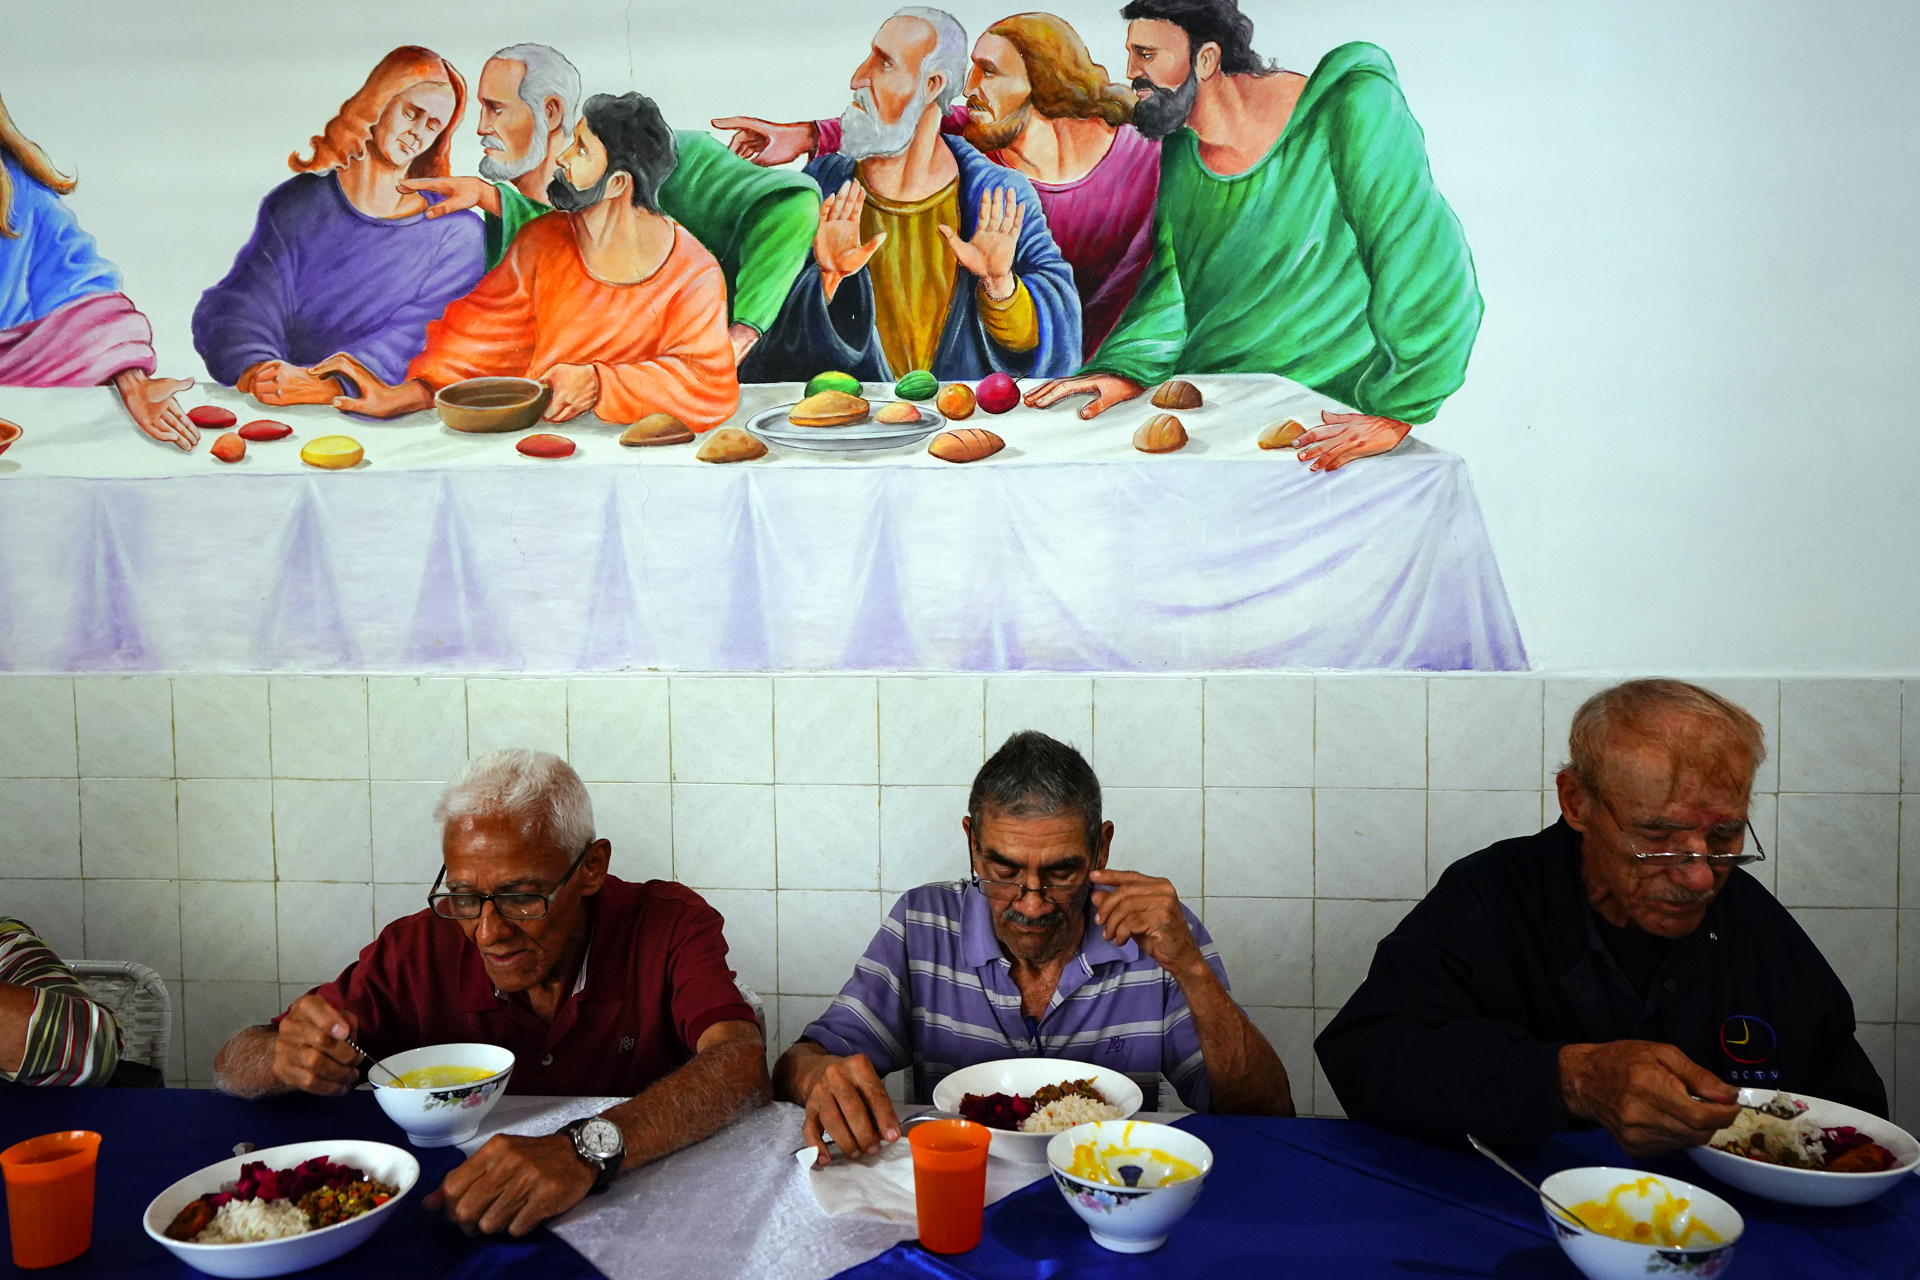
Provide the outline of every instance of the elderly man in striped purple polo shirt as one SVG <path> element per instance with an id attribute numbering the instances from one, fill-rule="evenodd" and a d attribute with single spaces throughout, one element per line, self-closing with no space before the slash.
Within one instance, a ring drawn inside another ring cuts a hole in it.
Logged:
<path id="1" fill-rule="evenodd" d="M 1277 1054 L 1230 996 L 1224 967 L 1201 922 L 1181 904 L 1168 880 L 1105 867 L 1115 827 L 1102 819 L 1099 781 L 1077 750 L 1030 730 L 1011 736 L 976 775 L 963 825 L 973 868 L 969 880 L 921 886 L 898 900 L 833 1004 L 778 1061 L 774 1075 L 776 1097 L 806 1105 L 805 1136 L 829 1162 L 824 1133 L 844 1152 L 872 1154 L 899 1136 L 898 1121 L 882 1081 L 887 1074 L 912 1067 L 916 1096 L 925 1100 L 942 1077 L 967 1065 L 1011 1057 L 1045 1057 L 1103 1065 L 1154 1086 L 1163 1073 L 1191 1108 L 1230 1113 L 1292 1115 L 1288 1075 Z"/>

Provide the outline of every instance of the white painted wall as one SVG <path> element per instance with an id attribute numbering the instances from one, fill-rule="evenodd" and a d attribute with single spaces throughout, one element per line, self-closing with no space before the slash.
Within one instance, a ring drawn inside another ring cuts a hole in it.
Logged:
<path id="1" fill-rule="evenodd" d="M 1912 412 L 1920 246 L 1909 231 L 1920 178 L 1909 75 L 1920 51 L 1920 9 L 1890 0 L 1725 0 L 1684 4 L 1526 0 L 1249 0 L 1262 51 L 1301 71 L 1342 40 L 1373 39 L 1395 56 L 1443 188 L 1468 226 L 1489 308 L 1468 384 L 1424 436 L 1468 457 L 1535 664 L 1550 672 L 1915 673 L 1920 581 L 1905 559 L 1920 540 L 1920 442 Z M 265 191 L 388 47 L 418 41 L 447 54 L 472 80 L 492 48 L 532 38 L 573 55 L 591 90 L 644 89 L 684 128 L 732 111 L 794 118 L 838 109 L 863 42 L 891 5 L 586 0 L 563 6 L 452 0 L 330 4 L 72 1 L 10 8 L 0 43 L 0 91 L 27 132 L 83 179 L 73 203 L 155 323 L 166 368 L 200 373 L 186 327 L 198 291 L 224 273 Z M 1123 28 L 1114 3 L 1055 3 L 1117 72 Z M 969 2 L 953 9 L 976 32 L 1004 10 Z M 455 154 L 468 167 L 479 155 L 470 138 Z"/>

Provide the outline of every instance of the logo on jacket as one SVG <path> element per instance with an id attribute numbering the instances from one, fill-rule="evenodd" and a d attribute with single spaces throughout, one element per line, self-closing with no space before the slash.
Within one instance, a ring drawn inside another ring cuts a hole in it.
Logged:
<path id="1" fill-rule="evenodd" d="M 1731 1073 L 1733 1081 L 1754 1081 L 1779 1080 L 1778 1069 L 1762 1069 L 1772 1058 L 1777 1049 L 1777 1036 L 1770 1024 L 1754 1015 L 1737 1014 L 1726 1018 L 1720 1026 L 1719 1041 L 1723 1053 L 1731 1062 L 1750 1070 L 1736 1070 Z"/>

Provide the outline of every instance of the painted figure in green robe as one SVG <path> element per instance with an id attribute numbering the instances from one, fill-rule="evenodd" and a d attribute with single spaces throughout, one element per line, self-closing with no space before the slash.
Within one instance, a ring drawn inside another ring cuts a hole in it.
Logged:
<path id="1" fill-rule="evenodd" d="M 1483 309 L 1464 229 L 1431 180 L 1422 131 L 1407 107 L 1390 58 L 1374 45 L 1352 42 L 1328 53 L 1310 77 L 1274 69 L 1251 50 L 1252 24 L 1232 0 L 1134 0 L 1126 6 L 1129 79 L 1138 96 L 1134 124 L 1145 134 L 1164 138 L 1153 256 L 1134 298 L 1114 331 L 1075 376 L 1046 383 L 1026 398 L 1040 408 L 1080 392 L 1095 394 L 1080 416 L 1088 419 L 1178 373 L 1279 373 L 1360 411 L 1329 414 L 1299 441 L 1299 459 L 1319 471 L 1392 449 L 1462 384 Z"/>
<path id="2" fill-rule="evenodd" d="M 776 318 L 800 269 L 810 258 L 821 203 L 817 185 L 803 174 L 759 169 L 702 131 L 674 131 L 679 163 L 656 195 L 662 212 L 684 227 L 719 261 L 726 279 L 729 301 L 729 337 L 738 363 Z M 487 268 L 498 265 L 521 227 L 550 210 L 544 198 L 559 156 L 570 144 L 581 98 L 580 78 L 571 61 L 546 45 L 520 44 L 501 49 L 485 65 L 476 86 L 477 130 L 487 154 L 477 178 L 422 179 L 399 184 L 408 190 L 431 191 L 445 197 L 428 216 L 478 207 L 485 217 Z"/>

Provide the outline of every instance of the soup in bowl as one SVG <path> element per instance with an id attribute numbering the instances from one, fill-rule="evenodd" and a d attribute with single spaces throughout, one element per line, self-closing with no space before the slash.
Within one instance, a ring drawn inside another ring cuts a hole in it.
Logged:
<path id="1" fill-rule="evenodd" d="M 490 1044 L 468 1043 L 429 1046 L 386 1057 L 368 1073 L 381 1109 L 405 1131 L 409 1142 L 418 1147 L 441 1147 L 464 1142 L 476 1135 L 483 1119 L 506 1088 L 515 1059 L 511 1051 Z"/>

